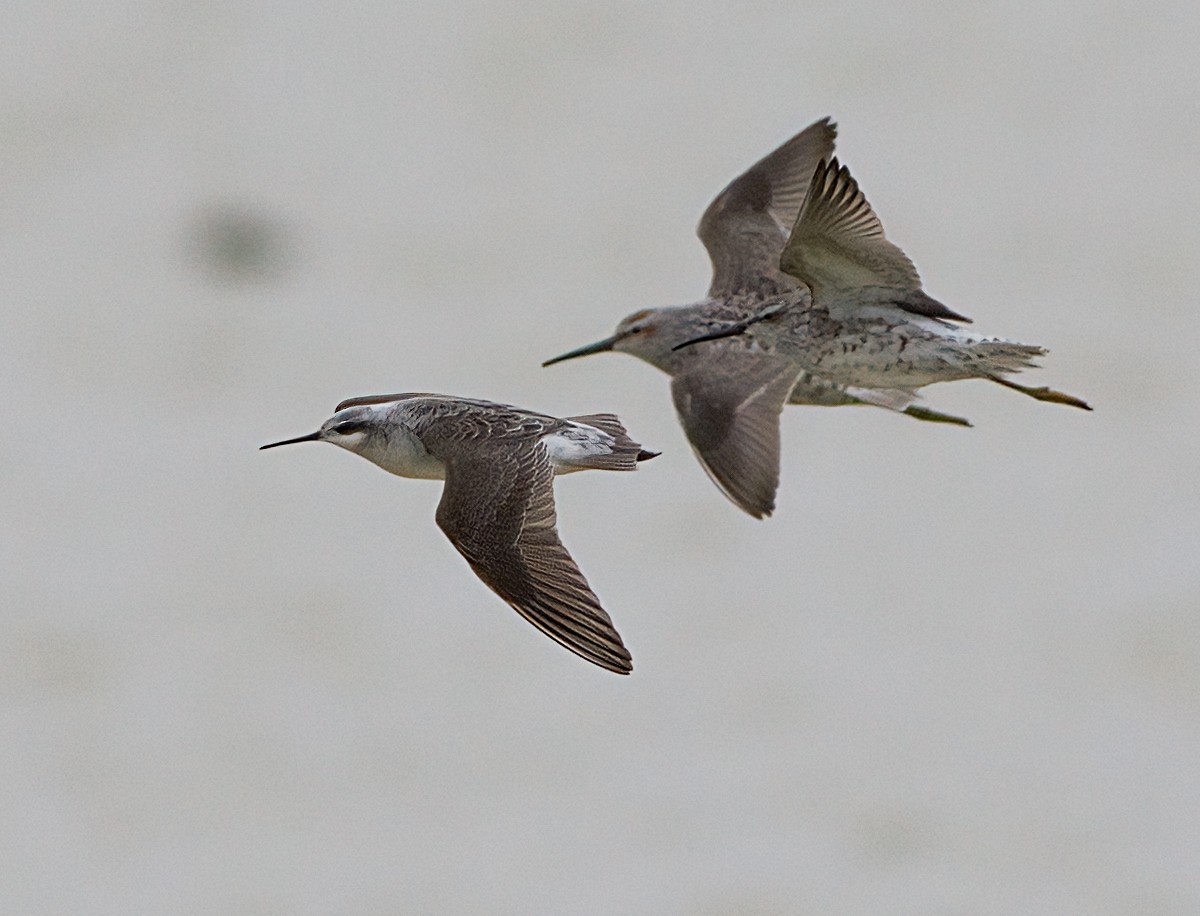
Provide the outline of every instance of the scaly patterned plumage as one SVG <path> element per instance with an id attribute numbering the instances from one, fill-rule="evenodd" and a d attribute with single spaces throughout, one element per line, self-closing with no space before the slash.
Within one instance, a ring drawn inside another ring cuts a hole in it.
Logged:
<path id="1" fill-rule="evenodd" d="M 586 660 L 616 673 L 630 673 L 631 657 L 593 591 L 558 537 L 553 492 L 553 476 L 585 469 L 634 470 L 639 462 L 655 456 L 630 438 L 616 416 L 607 414 L 560 418 L 493 402 L 424 393 L 406 393 L 353 398 L 339 404 L 334 415 L 314 434 L 267 445 L 263 449 L 302 441 L 328 441 L 362 456 L 396 476 L 446 480 L 436 515 L 437 523 L 482 581 L 536 627 Z"/>
<path id="2" fill-rule="evenodd" d="M 700 342 L 724 342 L 742 335 L 763 351 L 837 386 L 891 391 L 909 408 L 917 399 L 916 390 L 928 384 L 971 378 L 988 379 L 1040 399 L 1091 410 L 1085 402 L 1062 392 L 1019 385 L 1003 377 L 1035 365 L 1033 359 L 1047 353 L 1043 347 L 975 334 L 952 323 L 969 321 L 925 293 L 914 265 L 900 249 L 885 238 L 882 225 L 848 170 L 834 159 L 820 162 L 781 257 L 781 266 L 803 284 L 794 291 L 761 303 L 757 312 L 728 326 L 680 343 L 679 353 Z"/>
<path id="3" fill-rule="evenodd" d="M 542 365 L 609 350 L 630 353 L 670 375 L 673 401 L 690 445 L 711 479 L 737 506 L 758 519 L 773 512 L 779 472 L 779 416 L 785 404 L 837 406 L 865 403 L 903 411 L 912 400 L 893 393 L 838 385 L 798 369 L 794 361 L 768 352 L 750 340 L 731 338 L 698 347 L 674 350 L 679 343 L 744 321 L 781 297 L 808 294 L 802 283 L 781 268 L 780 258 L 818 163 L 832 154 L 837 129 L 828 117 L 809 126 L 733 180 L 706 208 L 697 230 L 714 267 L 707 298 L 688 305 L 640 310 L 623 319 L 612 336 L 549 360 Z M 906 411 L 921 419 L 963 422 L 931 411 Z"/>

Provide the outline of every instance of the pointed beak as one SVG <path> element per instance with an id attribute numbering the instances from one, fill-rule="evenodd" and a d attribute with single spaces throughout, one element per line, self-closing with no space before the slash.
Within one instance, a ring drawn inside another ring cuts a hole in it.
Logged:
<path id="1" fill-rule="evenodd" d="M 260 447 L 260 451 L 284 445 L 297 443 L 301 442 L 316 441 L 320 439 L 320 431 L 295 438 L 269 444 Z"/>
<path id="2" fill-rule="evenodd" d="M 587 345 L 557 356 L 542 363 L 543 368 L 562 361 L 597 353 L 611 351 L 617 341 L 617 337 L 613 336 L 592 344 Z"/>
<path id="3" fill-rule="evenodd" d="M 756 324 L 770 320 L 789 311 L 793 305 L 790 300 L 784 299 L 761 310 L 756 314 L 744 320 L 701 336 L 696 337 L 672 347 L 672 351 L 677 351 L 689 346 L 706 341 L 711 341 L 740 335 Z"/>
<path id="4" fill-rule="evenodd" d="M 696 337 L 672 347 L 672 351 L 677 351 L 698 343 L 717 340 L 740 335 L 756 324 L 772 319 L 789 311 L 792 305 L 791 300 L 784 299 L 761 310 L 756 314 L 744 320 L 701 336 Z"/>
<path id="5" fill-rule="evenodd" d="M 687 347 L 703 342 L 717 340 L 729 337 L 737 336 L 745 331 L 748 325 L 747 323 L 739 323 L 732 326 L 690 339 L 672 347 L 672 351 L 678 351 Z"/>

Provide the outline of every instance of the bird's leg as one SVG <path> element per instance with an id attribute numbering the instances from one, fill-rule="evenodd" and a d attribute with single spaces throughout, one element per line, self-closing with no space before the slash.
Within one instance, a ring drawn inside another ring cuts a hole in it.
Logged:
<path id="1" fill-rule="evenodd" d="M 1067 405 L 1090 411 L 1093 409 L 1084 401 L 1068 394 L 1045 387 L 1033 387 L 1025 386 L 997 376 L 988 376 L 991 380 L 1001 385 L 1025 394 L 1037 400 Z"/>
<path id="2" fill-rule="evenodd" d="M 974 425 L 965 418 L 950 415 L 915 405 L 906 408 L 903 412 L 907 415 L 916 419 L 930 422 L 945 423 L 969 427 Z"/>

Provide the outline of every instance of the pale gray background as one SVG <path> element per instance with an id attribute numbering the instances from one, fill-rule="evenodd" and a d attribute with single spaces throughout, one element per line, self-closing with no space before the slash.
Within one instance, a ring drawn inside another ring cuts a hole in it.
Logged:
<path id="1" fill-rule="evenodd" d="M 126 3 L 6 4 L 0 14 L 0 377 L 3 381 L 0 680 L 0 910 L 6 913 L 1192 914 L 1200 911 L 1200 498 L 1197 482 L 1200 87 L 1195 3 L 671 3 L 245 4 Z M 871 409 L 788 409 L 778 516 L 761 524 L 737 512 L 702 475 L 672 415 L 665 376 L 617 354 L 540 370 L 540 360 L 603 336 L 630 310 L 699 298 L 709 277 L 694 222 L 723 183 L 802 126 L 828 113 L 841 123 L 840 152 L 936 297 L 976 318 L 976 328 L 1050 347 L 1044 371 L 1026 377 L 1091 399 L 1090 416 L 976 382 L 928 389 L 929 405 L 973 418 L 975 430 L 933 426 Z M 561 531 L 632 648 L 638 670 L 626 680 L 587 666 L 527 626 L 476 580 L 433 523 L 438 485 L 399 480 L 326 445 L 257 453 L 258 444 L 311 431 L 344 396 L 410 388 L 482 396 L 565 414 L 614 409 L 662 457 L 633 475 L 581 474 L 558 483 Z"/>

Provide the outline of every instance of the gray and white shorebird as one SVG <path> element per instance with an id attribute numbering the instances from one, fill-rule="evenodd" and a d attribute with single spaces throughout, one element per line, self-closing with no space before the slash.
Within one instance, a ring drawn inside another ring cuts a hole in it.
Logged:
<path id="1" fill-rule="evenodd" d="M 793 361 L 767 352 L 749 340 L 732 337 L 701 346 L 673 349 L 677 344 L 746 319 L 780 297 L 805 292 L 801 281 L 781 269 L 781 255 L 818 163 L 832 154 L 837 128 L 828 118 L 814 123 L 746 170 L 719 193 L 703 214 L 696 230 L 712 261 L 712 278 L 706 299 L 686 305 L 638 310 L 621 321 L 612 336 L 545 361 L 544 366 L 608 350 L 629 353 L 671 375 L 672 398 L 681 424 L 697 458 L 715 484 L 738 506 L 756 518 L 772 514 L 779 477 L 779 417 L 784 404 L 835 406 L 865 403 L 906 412 L 919 419 L 966 422 L 904 403 L 899 405 L 895 394 L 837 385 L 798 371 Z"/>
<path id="2" fill-rule="evenodd" d="M 554 475 L 589 469 L 633 471 L 639 462 L 657 456 L 630 438 L 617 416 L 605 414 L 560 418 L 493 402 L 425 393 L 402 393 L 348 399 L 315 433 L 261 446 L 265 449 L 298 442 L 327 441 L 359 455 L 398 477 L 445 480 L 435 521 L 482 581 L 528 621 L 577 655 L 609 671 L 627 675 L 632 670 L 631 657 L 609 617 L 557 534 L 553 486 Z"/>
<path id="3" fill-rule="evenodd" d="M 1090 410 L 1090 406 L 1076 397 L 1045 387 L 1026 387 L 1005 377 L 1036 365 L 1033 360 L 1048 352 L 1042 347 L 973 333 L 955 324 L 968 320 L 925 293 L 914 265 L 901 249 L 886 239 L 880 222 L 849 170 L 835 159 L 823 160 L 814 173 L 781 258 L 781 268 L 802 282 L 798 290 L 761 304 L 757 312 L 727 326 L 679 343 L 680 352 L 707 341 L 748 340 L 764 352 L 786 359 L 800 372 L 807 372 L 837 386 L 856 386 L 891 394 L 900 408 L 912 408 L 919 388 L 934 383 L 974 378 L 987 379 L 1037 399 Z"/>

